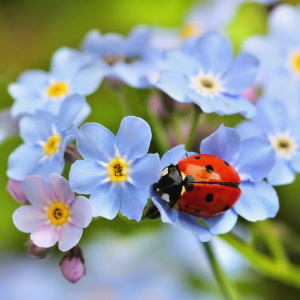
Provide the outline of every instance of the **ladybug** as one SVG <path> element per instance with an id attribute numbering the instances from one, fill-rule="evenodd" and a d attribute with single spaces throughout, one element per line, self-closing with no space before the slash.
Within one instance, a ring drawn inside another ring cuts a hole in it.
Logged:
<path id="1" fill-rule="evenodd" d="M 171 208 L 177 205 L 180 210 L 194 216 L 207 218 L 219 216 L 232 207 L 236 203 L 240 196 L 241 192 L 239 185 L 241 181 L 239 176 L 235 169 L 226 162 L 217 156 L 203 154 L 201 155 L 194 155 L 186 158 L 179 161 L 177 165 L 172 164 L 163 169 L 160 180 L 153 185 L 154 192 L 168 203 Z"/>

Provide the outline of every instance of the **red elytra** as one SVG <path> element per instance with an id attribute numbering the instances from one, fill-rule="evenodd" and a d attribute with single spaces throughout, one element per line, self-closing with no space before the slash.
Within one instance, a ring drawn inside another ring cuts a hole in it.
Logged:
<path id="1" fill-rule="evenodd" d="M 241 181 L 239 176 L 235 169 L 219 157 L 211 155 L 202 154 L 188 157 L 178 162 L 177 166 L 182 176 L 183 180 L 187 178 L 192 190 L 188 190 L 183 187 L 178 203 L 179 209 L 191 215 L 199 217 L 215 217 L 222 214 L 233 206 L 240 197 L 241 191 L 238 186 Z"/>

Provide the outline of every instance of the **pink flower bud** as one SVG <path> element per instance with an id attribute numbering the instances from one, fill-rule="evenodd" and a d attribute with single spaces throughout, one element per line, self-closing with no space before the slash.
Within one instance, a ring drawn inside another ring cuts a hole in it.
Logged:
<path id="1" fill-rule="evenodd" d="M 44 248 L 36 246 L 30 239 L 27 244 L 28 252 L 28 253 L 36 258 L 41 259 L 45 258 L 48 254 L 50 252 L 51 248 Z"/>
<path id="2" fill-rule="evenodd" d="M 65 254 L 60 263 L 61 270 L 63 275 L 68 281 L 72 283 L 76 283 L 80 278 L 86 274 L 86 270 L 81 250 L 78 246 L 76 246 L 70 250 Z"/>
<path id="3" fill-rule="evenodd" d="M 18 181 L 13 179 L 9 179 L 8 183 L 6 187 L 7 190 L 14 199 L 20 203 L 23 204 L 29 203 L 27 199 L 22 190 L 22 181 Z"/>
<path id="4" fill-rule="evenodd" d="M 245 98 L 249 100 L 252 104 L 256 104 L 258 96 L 257 97 L 257 93 L 256 90 L 254 86 L 251 86 L 248 88 L 244 91 L 243 91 L 241 95 Z"/>

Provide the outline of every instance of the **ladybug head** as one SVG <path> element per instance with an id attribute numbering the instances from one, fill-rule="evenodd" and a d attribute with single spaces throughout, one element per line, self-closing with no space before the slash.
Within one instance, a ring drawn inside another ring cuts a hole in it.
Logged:
<path id="1" fill-rule="evenodd" d="M 177 166 L 175 166 L 172 164 L 162 170 L 161 177 L 158 182 L 153 185 L 153 189 L 157 195 L 161 197 L 161 199 L 167 202 L 169 202 L 170 207 L 172 207 L 176 204 L 180 197 L 183 185 L 183 181 L 180 173 Z"/>

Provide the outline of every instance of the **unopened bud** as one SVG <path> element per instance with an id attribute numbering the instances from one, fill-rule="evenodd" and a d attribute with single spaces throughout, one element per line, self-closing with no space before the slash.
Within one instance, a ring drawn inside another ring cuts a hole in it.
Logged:
<path id="1" fill-rule="evenodd" d="M 47 256 L 51 249 L 51 247 L 49 248 L 44 248 L 36 246 L 30 239 L 27 244 L 28 252 L 28 253 L 36 258 L 41 259 L 45 258 Z"/>
<path id="2" fill-rule="evenodd" d="M 22 190 L 22 181 L 18 181 L 13 179 L 9 179 L 8 183 L 6 187 L 7 190 L 12 197 L 17 201 L 22 204 L 24 204 L 28 203 L 28 201 Z"/>
<path id="3" fill-rule="evenodd" d="M 86 274 L 86 270 L 84 262 L 84 260 L 81 249 L 77 246 L 76 246 L 70 250 L 65 254 L 60 263 L 61 270 L 63 275 L 68 281 L 72 283 L 76 283 L 80 278 Z"/>
<path id="4" fill-rule="evenodd" d="M 74 145 L 70 144 L 66 147 L 64 154 L 64 157 L 65 161 L 72 164 L 73 163 L 77 160 L 81 159 L 80 158 L 79 154 L 76 147 Z"/>

